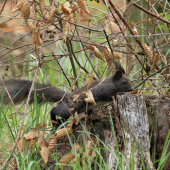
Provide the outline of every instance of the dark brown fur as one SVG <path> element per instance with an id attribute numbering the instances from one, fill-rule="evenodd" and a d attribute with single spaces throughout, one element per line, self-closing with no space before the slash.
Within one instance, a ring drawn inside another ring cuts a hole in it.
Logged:
<path id="1" fill-rule="evenodd" d="M 52 109 L 51 114 L 51 118 L 52 120 L 56 120 L 55 116 L 59 116 L 67 119 L 70 115 L 76 111 L 80 112 L 84 112 L 86 108 L 86 103 L 83 96 L 79 97 L 76 102 L 73 102 L 73 98 L 75 94 L 81 94 L 86 88 L 86 86 L 83 87 L 76 91 L 71 93 L 67 93 L 55 87 L 53 87 L 49 85 L 43 85 L 36 83 L 35 82 L 37 101 L 40 103 L 45 101 L 54 102 L 59 102 L 57 106 Z M 97 103 L 97 107 L 100 103 L 112 101 L 112 96 L 116 96 L 119 92 L 128 92 L 133 90 L 131 82 L 129 78 L 125 75 L 123 71 L 117 71 L 115 75 L 104 80 L 104 81 L 100 80 L 96 80 L 92 82 L 89 88 L 92 92 L 96 103 Z M 3 83 L 1 83 L 1 95 L 3 98 L 3 102 L 6 104 L 10 102 L 10 101 L 9 94 L 12 99 L 14 103 L 16 103 L 22 101 L 27 98 L 32 83 L 31 81 L 23 80 L 12 80 L 6 81 Z M 31 95 L 30 102 L 31 104 L 34 100 L 34 94 L 35 96 L 34 90 Z M 72 112 L 69 111 L 70 108 L 74 108 Z M 89 108 L 93 107 L 90 103 Z M 7 88 L 8 94 L 6 91 Z M 62 101 L 60 100 L 63 99 Z"/>

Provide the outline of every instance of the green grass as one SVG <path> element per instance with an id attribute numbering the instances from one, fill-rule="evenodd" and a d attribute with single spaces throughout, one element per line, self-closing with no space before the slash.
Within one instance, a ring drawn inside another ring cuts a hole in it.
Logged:
<path id="1" fill-rule="evenodd" d="M 23 115 L 17 113 L 17 112 L 13 114 L 9 117 L 8 115 L 17 110 L 10 104 L 6 106 L 2 104 L 2 99 L 1 97 L 0 114 L 0 125 L 1 129 L 0 138 L 1 143 L 0 148 L 0 158 L 6 159 L 10 153 L 10 149 L 14 146 L 16 136 L 21 124 Z M 25 152 L 18 152 L 16 148 L 15 151 L 9 163 L 7 169 L 12 166 L 12 162 L 16 162 L 17 170 L 27 170 L 42 169 L 42 168 L 51 170 L 49 169 L 54 166 L 57 170 L 60 164 L 58 161 L 61 156 L 58 152 L 50 153 L 50 157 L 56 162 L 50 165 L 46 165 L 43 160 L 40 153 L 40 148 L 37 143 L 33 147 L 25 150 Z M 110 124 L 116 146 L 115 152 L 110 146 L 108 146 L 96 136 L 95 136 L 100 143 L 100 147 L 94 146 L 95 153 L 96 151 L 96 156 L 91 163 L 90 159 L 88 155 L 86 161 L 82 153 L 82 161 L 84 166 L 88 166 L 88 168 L 92 170 L 97 168 L 105 170 L 109 169 L 108 166 L 108 160 L 104 160 L 102 153 L 104 152 L 106 153 L 110 152 L 115 158 L 116 162 L 116 169 L 123 170 L 123 166 L 122 159 L 126 159 L 126 155 L 123 156 L 120 152 L 113 123 L 110 116 Z M 30 105 L 26 114 L 24 125 L 24 133 L 31 131 L 33 127 L 38 124 L 43 123 L 47 123 L 47 130 L 51 131 L 51 125 L 49 115 L 50 110 L 52 109 L 53 105 L 49 103 L 39 105 L 36 101 L 36 93 L 34 93 L 35 99 L 34 104 Z M 38 73 L 38 78 L 40 83 L 49 83 L 58 87 L 64 90 L 69 86 L 67 81 L 65 81 L 65 77 L 57 70 L 60 70 L 59 66 L 54 61 L 44 65 Z M 169 155 L 165 155 L 167 148 L 169 145 L 168 139 L 170 132 L 167 137 L 163 151 L 160 160 L 155 160 L 159 162 L 158 169 L 163 169 L 165 163 Z M 66 75 L 73 77 L 71 70 L 71 66 L 68 58 L 64 58 L 66 59 L 61 59 L 62 63 L 63 69 Z M 126 160 L 127 170 L 134 170 L 134 156 L 137 140 L 133 147 L 131 163 L 131 169 Z M 79 160 L 79 154 L 74 150 L 76 161 L 73 169 L 78 170 L 82 169 Z M 87 136 L 91 141 L 91 134 L 84 129 L 80 132 L 82 136 Z M 81 55 L 76 57 L 82 59 L 82 65 L 86 65 L 85 64 L 86 57 L 84 56 L 84 52 L 81 52 Z M 84 148 L 81 150 L 87 152 L 86 139 L 82 138 Z M 79 75 L 79 79 L 82 84 L 85 79 L 87 75 L 83 74 L 84 75 Z M 144 164 L 143 156 L 141 151 L 141 166 L 143 169 L 147 169 Z M 32 79 L 32 74 L 30 71 L 27 75 L 28 79 Z M 25 112 L 25 105 L 20 109 L 20 113 Z M 78 45 L 82 45 L 78 43 L 74 45 L 75 50 L 78 50 Z M 69 141 L 71 146 L 73 146 L 72 139 L 68 136 Z M 99 62 L 97 58 L 94 58 L 93 62 L 97 63 Z M 89 72 L 92 69 L 89 63 L 88 68 Z M 61 50 L 63 54 L 67 52 L 63 49 Z M 104 68 L 104 62 L 100 65 Z M 25 71 L 27 67 L 23 67 L 23 71 Z M 65 83 L 63 87 L 58 85 Z M 78 73 L 79 72 L 78 67 L 76 67 Z M 93 163 L 93 169 L 91 166 Z M 62 44 L 59 45 L 62 47 Z M 87 167 L 83 167 L 84 169 Z M 56 69 L 49 69 L 54 68 Z"/>
<path id="2" fill-rule="evenodd" d="M 85 170 L 87 168 L 93 170 L 98 168 L 101 170 L 108 170 L 108 159 L 104 161 L 103 152 L 108 153 L 110 152 L 115 158 L 116 162 L 116 170 L 123 170 L 123 160 L 125 160 L 127 170 L 134 170 L 134 156 L 137 143 L 137 139 L 134 143 L 131 161 L 130 159 L 131 167 L 128 163 L 127 156 L 126 154 L 122 155 L 118 143 L 114 124 L 110 114 L 110 125 L 116 147 L 114 149 L 107 145 L 97 136 L 88 132 L 84 126 L 80 132 L 82 137 L 82 147 L 78 153 L 74 150 L 76 161 L 73 169 L 78 170 L 82 169 L 79 160 L 80 153 L 83 164 Z M 18 110 L 18 106 L 14 107 L 11 103 L 4 105 L 2 99 L 3 91 L 0 102 L 0 158 L 6 159 L 10 154 L 11 150 L 14 146 L 15 140 L 21 125 L 23 117 L 23 112 L 25 112 L 25 105 L 23 105 L 19 112 L 13 113 Z M 58 60 L 65 74 L 69 79 L 71 81 L 72 89 L 70 87 L 66 79 L 59 66 L 55 60 L 44 64 L 39 68 L 36 81 L 40 83 L 50 84 L 68 92 L 76 88 L 74 84 L 75 79 L 72 66 L 70 63 L 69 55 Z M 56 170 L 57 170 L 60 164 L 58 159 L 62 156 L 59 152 L 50 153 L 50 158 L 54 160 L 55 163 L 46 165 L 43 160 L 40 153 L 40 148 L 36 142 L 32 148 L 27 149 L 23 152 L 18 151 L 15 149 L 14 153 L 6 168 L 7 169 L 11 168 L 15 163 L 18 170 L 51 169 L 54 165 Z M 34 104 L 28 106 L 24 123 L 24 133 L 31 131 L 37 124 L 46 123 L 49 134 L 52 128 L 50 120 L 50 112 L 54 104 L 49 103 L 39 104 L 36 101 L 36 93 L 34 93 L 35 99 Z M 9 57 L 17 57 L 13 51 L 11 55 L 7 53 L 6 57 L 8 60 L 7 64 L 10 64 L 8 77 L 12 78 L 18 74 L 24 73 L 18 78 L 23 79 L 32 80 L 34 76 L 34 71 L 26 71 L 36 66 L 38 61 L 36 54 L 25 54 L 25 59 L 30 60 L 24 63 L 21 68 L 16 64 L 12 64 L 19 62 L 17 59 L 12 59 Z M 106 63 L 93 56 L 91 50 L 87 50 L 74 54 L 82 66 L 86 68 L 89 73 L 93 70 L 92 64 L 100 78 L 106 78 Z M 102 31 L 103 27 L 100 25 L 102 24 L 106 26 L 107 10 L 106 6 L 97 5 L 97 3 L 88 1 L 88 5 L 93 7 L 88 9 L 93 14 L 95 10 L 95 15 L 91 17 L 91 20 L 87 22 L 86 27 L 98 26 L 94 29 Z M 71 43 L 74 51 L 88 47 L 89 43 L 99 45 L 99 50 L 101 50 L 100 43 L 106 40 L 103 32 L 85 31 L 86 37 L 81 41 L 74 41 L 75 37 L 71 37 Z M 88 149 L 86 143 L 87 138 L 92 141 L 91 136 L 94 136 L 100 143 L 100 145 L 93 148 L 97 155 L 92 162 L 87 154 L 87 158 L 85 161 L 85 155 L 81 153 L 87 153 Z M 69 50 L 67 49 L 66 45 L 59 41 L 59 45 L 57 48 L 54 43 L 46 46 L 45 50 L 48 55 L 57 52 L 59 54 L 67 54 Z M 169 131 L 162 153 L 160 160 L 154 160 L 154 164 L 158 163 L 158 170 L 162 170 L 164 167 L 170 153 L 166 156 L 167 149 L 169 145 L 169 140 L 170 131 Z M 73 59 L 78 77 L 79 88 L 86 84 L 86 79 L 88 75 L 80 68 L 74 59 Z M 126 45 L 122 37 L 120 39 L 114 48 L 122 51 Z M 78 38 L 82 36 L 84 32 L 78 26 L 76 31 L 72 28 Z M 129 44 L 133 47 L 135 52 L 138 52 L 138 48 L 133 46 L 136 42 L 133 38 L 129 38 Z M 146 23 L 137 26 L 141 28 L 141 35 L 146 34 Z M 140 151 L 141 157 L 141 169 L 146 169 L 142 151 Z M 7 46 L 10 44 L 8 37 L 4 33 L 4 45 Z M 75 137 L 68 136 L 69 142 L 73 150 L 73 144 L 72 140 L 77 141 Z M 145 20 L 145 14 L 141 11 L 141 15 L 142 21 Z M 139 59 L 144 63 L 144 56 L 138 55 Z M 141 43 L 146 41 L 145 36 L 140 39 Z M 111 36 L 110 25 L 107 31 L 109 36 Z M 137 63 L 137 70 L 141 69 L 141 64 Z M 150 83 L 150 81 L 146 81 L 144 87 L 147 87 Z M 170 49 L 166 52 L 165 56 L 169 56 Z M 123 144 L 126 151 L 127 148 L 123 138 Z M 140 72 L 140 74 L 146 74 L 144 70 Z M 17 48 L 16 44 L 10 48 Z M 154 150 L 156 147 L 156 140 L 154 144 Z M 78 19 L 76 24 L 81 24 Z M 24 58 L 20 58 L 21 62 L 24 61 Z M 148 89 L 143 92 L 148 94 Z M 138 77 L 137 73 L 134 77 L 137 79 Z M 142 0 L 139 5 L 143 6 Z M 101 45 L 108 45 L 107 42 Z M 52 54 L 48 59 L 53 58 Z M 20 45 L 24 43 L 18 41 Z M 36 59 L 33 63 L 30 61 Z M 8 52 L 9 48 L 4 51 Z M 79 17 L 77 13 L 75 17 Z M 128 18 L 130 23 L 132 20 Z M 123 47 L 122 50 L 119 45 Z M 93 23 L 93 26 L 89 25 Z M 157 81 L 155 85 L 158 85 Z M 92 66 L 89 61 L 90 59 Z M 6 72 L 5 70 L 3 77 Z M 46 140 L 49 136 L 48 134 Z M 59 2 L 63 3 L 64 1 Z M 93 168 L 90 166 L 93 165 Z M 138 81 L 144 80 L 142 79 Z M 25 146 L 27 148 L 26 143 Z"/>
<path id="3" fill-rule="evenodd" d="M 15 150 L 14 154 L 11 160 L 8 165 L 9 166 L 7 169 L 9 168 L 12 161 L 16 161 L 17 166 L 18 170 L 41 169 L 43 167 L 50 170 L 50 168 L 55 166 L 56 170 L 60 164 L 58 161 L 61 156 L 58 152 L 50 153 L 50 157 L 57 162 L 55 164 L 49 165 L 49 167 L 45 164 L 40 154 L 40 149 L 37 143 L 31 148 L 27 149 L 22 153 Z M 1 143 L 0 152 L 0 157 L 5 158 L 9 156 L 10 150 L 9 150 L 13 145 L 15 141 L 15 138 L 17 134 L 17 130 L 19 129 L 22 118 L 22 115 L 14 114 L 10 120 L 7 115 L 13 111 L 15 111 L 13 107 L 9 108 L 5 109 L 2 108 L 2 115 L 4 115 L 3 122 L 2 120 L 1 127 L 0 139 Z M 95 159 L 91 162 L 89 157 L 87 155 L 87 160 L 82 158 L 84 166 L 88 166 L 89 169 L 93 170 L 99 168 L 99 169 L 108 170 L 108 160 L 104 160 L 102 153 L 104 152 L 108 153 L 109 152 L 113 155 L 115 155 L 115 159 L 117 162 L 116 168 L 120 170 L 123 170 L 123 166 L 122 159 L 127 159 L 120 152 L 119 147 L 117 142 L 116 133 L 114 129 L 114 125 L 111 118 L 110 120 L 110 124 L 116 146 L 116 151 L 115 151 L 104 143 L 96 136 L 97 139 L 100 143 L 100 147 L 94 146 L 94 149 L 96 153 Z M 36 102 L 31 106 L 29 106 L 29 110 L 27 114 L 26 120 L 24 126 L 24 130 L 26 134 L 29 130 L 37 124 L 47 121 L 47 113 L 51 108 L 50 104 L 46 104 L 39 106 Z M 83 126 L 82 132 L 80 131 L 82 138 L 84 148 L 78 153 L 74 150 L 76 161 L 73 170 L 80 170 L 81 166 L 79 162 L 79 154 L 83 151 L 87 151 L 86 141 L 84 137 L 85 135 L 88 139 L 92 140 L 90 136 L 95 136 L 94 135 L 86 131 Z M 154 163 L 159 162 L 157 170 L 162 170 L 170 153 L 167 155 L 165 154 L 169 145 L 170 129 L 162 152 L 161 158 Z M 137 140 L 133 147 L 131 163 L 131 169 L 126 161 L 127 170 L 134 170 L 134 156 Z M 141 165 L 142 169 L 147 169 L 144 164 L 143 156 L 141 150 Z M 71 138 L 68 136 L 69 141 L 71 146 L 73 145 Z M 90 168 L 92 163 L 94 169 Z M 24 111 L 23 107 L 20 111 Z M 51 129 L 50 125 L 47 129 Z"/>

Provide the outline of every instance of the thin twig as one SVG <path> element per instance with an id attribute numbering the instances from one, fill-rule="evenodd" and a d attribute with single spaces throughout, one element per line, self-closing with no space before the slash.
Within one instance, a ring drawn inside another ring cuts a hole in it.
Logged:
<path id="1" fill-rule="evenodd" d="M 160 72 L 164 69 L 168 67 L 170 67 L 170 63 L 169 65 L 163 67 L 157 71 L 151 74 L 140 83 L 135 87 L 135 89 L 139 87 L 141 85 L 151 77 L 156 74 Z"/>
<path id="2" fill-rule="evenodd" d="M 67 80 L 69 84 L 70 87 L 72 87 L 69 79 L 66 75 L 58 60 L 57 59 L 53 53 L 53 55 L 60 68 L 63 74 Z"/>
<path id="3" fill-rule="evenodd" d="M 158 19 L 168 24 L 170 24 L 170 21 L 168 21 L 157 15 L 156 15 L 142 7 L 135 3 L 132 4 L 141 10 L 145 12 Z M 128 0 L 129 2 L 132 0 Z"/>
<path id="4" fill-rule="evenodd" d="M 0 16 L 4 8 L 7 1 L 8 0 L 5 0 L 4 4 L 3 5 L 1 10 L 0 11 Z"/>

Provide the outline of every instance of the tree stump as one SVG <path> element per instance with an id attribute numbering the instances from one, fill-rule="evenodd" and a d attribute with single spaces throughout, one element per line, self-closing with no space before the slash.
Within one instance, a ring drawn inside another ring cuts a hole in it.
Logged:
<path id="1" fill-rule="evenodd" d="M 142 154 L 144 164 L 147 169 L 153 169 L 153 165 L 150 159 L 150 151 L 149 130 L 149 124 L 146 105 L 144 97 L 139 95 L 121 95 L 123 96 L 118 96 L 118 105 L 120 116 L 120 124 L 124 138 L 124 149 L 122 153 L 126 159 L 125 161 L 123 158 L 124 169 L 140 169 L 141 163 L 141 156 Z M 132 165 L 132 163 L 133 158 L 134 159 L 134 163 Z"/>
<path id="2" fill-rule="evenodd" d="M 83 124 L 86 125 L 86 130 L 91 133 L 98 137 L 104 144 L 109 149 L 102 152 L 103 159 L 108 163 L 108 169 L 112 170 L 116 167 L 118 162 L 121 161 L 123 166 L 122 169 L 140 169 L 143 165 L 147 170 L 154 169 L 158 167 L 158 163 L 153 165 L 153 163 L 161 158 L 162 151 L 169 131 L 169 119 L 170 101 L 168 97 L 161 98 L 155 97 L 145 97 L 141 95 L 129 95 L 125 95 L 117 96 L 117 100 L 115 105 L 115 100 L 113 100 L 113 105 L 112 109 L 102 106 L 103 110 L 99 109 L 94 112 L 97 114 L 93 114 L 88 117 L 85 123 L 82 121 Z M 77 139 L 76 143 L 82 144 L 82 140 L 84 143 L 86 139 L 79 126 L 78 133 L 76 131 L 76 138 L 73 140 Z M 164 170 L 168 170 L 170 166 L 170 159 L 167 158 L 167 160 L 162 160 L 162 166 L 165 162 Z M 168 144 L 166 148 L 165 157 L 170 151 L 170 147 Z"/>
<path id="3" fill-rule="evenodd" d="M 151 146 L 151 151 L 150 149 L 152 161 L 153 162 L 161 158 L 161 156 L 166 139 L 169 131 L 169 115 L 170 105 L 170 101 L 168 97 L 160 98 L 158 98 L 154 96 L 150 97 L 147 97 L 146 100 L 148 114 L 149 122 L 150 137 L 151 141 L 150 140 Z M 170 159 L 167 159 L 164 167 L 164 170 L 169 170 L 170 168 Z M 165 155 L 167 155 L 170 151 L 170 145 L 166 148 L 166 152 Z M 156 164 L 155 166 L 157 169 L 158 164 Z"/>

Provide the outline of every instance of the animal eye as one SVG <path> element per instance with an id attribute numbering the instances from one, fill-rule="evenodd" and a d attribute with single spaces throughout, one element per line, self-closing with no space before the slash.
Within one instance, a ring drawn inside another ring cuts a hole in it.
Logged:
<path id="1" fill-rule="evenodd" d="M 124 84 L 126 84 L 126 81 L 124 80 L 121 82 Z"/>

